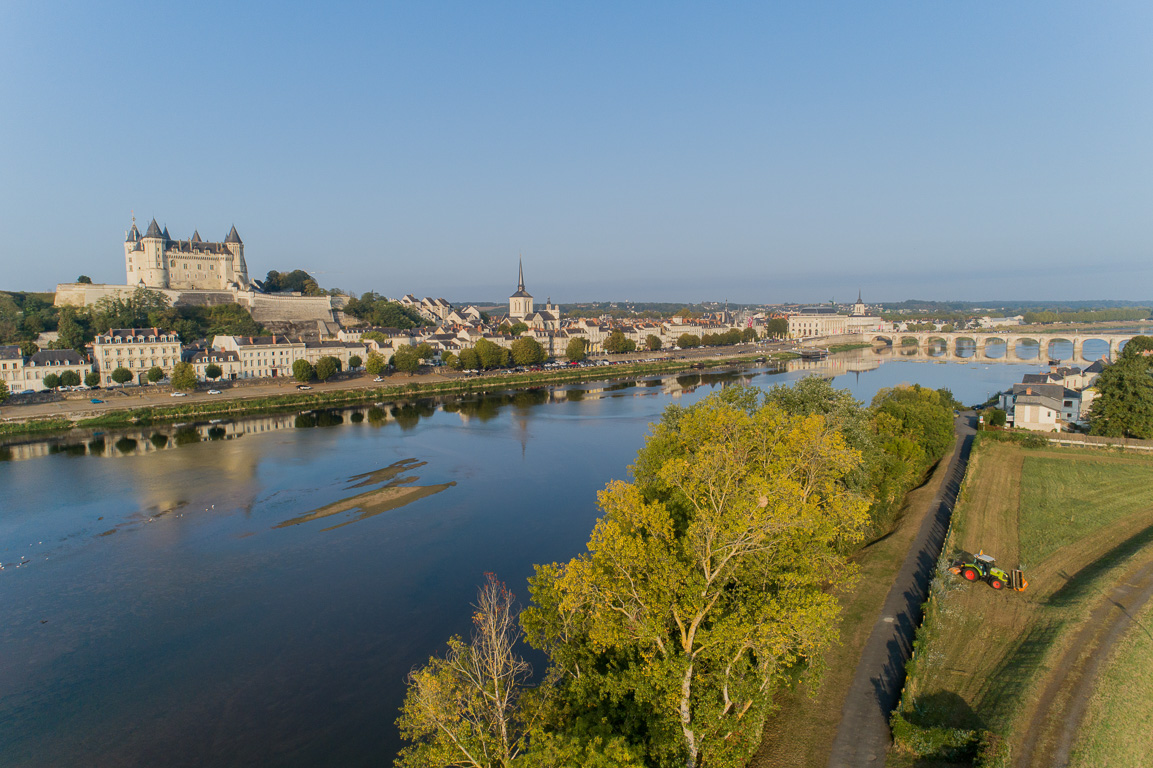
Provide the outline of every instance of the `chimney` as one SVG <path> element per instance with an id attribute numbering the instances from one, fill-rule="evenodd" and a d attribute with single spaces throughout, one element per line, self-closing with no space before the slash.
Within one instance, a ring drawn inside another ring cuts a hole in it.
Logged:
<path id="1" fill-rule="evenodd" d="M 1032 388 L 1026 388 L 1025 394 L 1027 395 L 1031 395 L 1032 394 L 1031 389 Z"/>

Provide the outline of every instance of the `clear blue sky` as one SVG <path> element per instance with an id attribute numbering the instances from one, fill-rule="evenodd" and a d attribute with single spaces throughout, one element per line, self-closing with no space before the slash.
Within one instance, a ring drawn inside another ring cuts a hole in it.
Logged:
<path id="1" fill-rule="evenodd" d="M 496 3 L 96 3 L 0 2 L 0 288 L 42 290 L 86 272 L 99 282 L 124 281 L 122 240 L 132 209 L 145 224 L 153 215 L 178 238 L 222 239 L 235 222 L 254 277 L 272 269 L 310 268 L 324 286 L 469 299 L 504 299 L 515 287 L 516 259 L 524 254 L 527 288 L 539 299 L 798 301 L 865 299 L 1153 299 L 1153 3 L 1018 2 Z"/>

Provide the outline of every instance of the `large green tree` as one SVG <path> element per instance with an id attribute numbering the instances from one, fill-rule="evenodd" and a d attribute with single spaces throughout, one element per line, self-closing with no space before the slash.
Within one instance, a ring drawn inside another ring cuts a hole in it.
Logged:
<path id="1" fill-rule="evenodd" d="M 511 354 L 514 363 L 520 366 L 536 365 L 545 362 L 547 354 L 541 344 L 531 337 L 518 338 L 511 346 Z"/>
<path id="2" fill-rule="evenodd" d="M 463 370 L 478 370 L 482 367 L 479 355 L 474 348 L 466 348 L 461 350 L 458 357 L 460 368 Z"/>
<path id="3" fill-rule="evenodd" d="M 1112 437 L 1123 437 L 1144 439 L 1153 438 L 1153 377 L 1151 373 L 1152 358 L 1135 353 L 1123 354 L 1118 361 L 1106 367 L 1098 377 L 1094 385 L 1099 393 L 1089 409 L 1090 434 Z M 1129 352 L 1129 345 L 1125 345 L 1125 352 Z"/>
<path id="4" fill-rule="evenodd" d="M 570 339 L 566 346 L 566 358 L 570 361 L 578 362 L 587 359 L 587 342 L 585 338 L 575 337 Z"/>
<path id="5" fill-rule="evenodd" d="M 481 337 L 477 342 L 474 348 L 479 358 L 481 366 L 485 369 L 490 369 L 503 367 L 507 367 L 511 362 L 511 354 L 509 350 Z"/>
<path id="6" fill-rule="evenodd" d="M 123 385 L 133 378 L 133 374 L 129 369 L 122 367 L 118 367 L 112 371 L 111 378 L 118 384 Z"/>
<path id="7" fill-rule="evenodd" d="M 80 374 L 74 370 L 66 370 L 60 374 L 60 386 L 74 387 L 80 385 L 82 380 Z"/>
<path id="8" fill-rule="evenodd" d="M 396 349 L 391 361 L 397 371 L 411 374 L 416 372 L 419 368 L 420 364 L 420 359 L 417 351 L 415 347 L 408 345 L 402 345 Z"/>
<path id="9" fill-rule="evenodd" d="M 688 409 L 670 407 L 637 459 L 634 483 L 612 482 L 598 497 L 603 514 L 588 545 L 590 551 L 566 564 L 541 567 L 532 581 L 534 604 L 522 617 L 530 642 L 551 655 L 562 692 L 578 718 L 618 723 L 644 742 L 650 764 L 742 766 L 758 744 L 774 686 L 792 663 L 817 656 L 833 638 L 838 608 L 833 592 L 853 575 L 853 566 L 839 553 L 845 545 L 860 540 L 867 523 L 867 499 L 846 489 L 841 479 L 859 463 L 860 456 L 822 416 L 794 416 L 772 403 L 754 407 L 715 395 Z"/>
<path id="10" fill-rule="evenodd" d="M 220 378 L 224 374 L 222 369 L 217 363 L 210 363 L 205 368 L 205 377 L 214 381 Z"/>
<path id="11" fill-rule="evenodd" d="M 8 385 L 4 382 L 0 380 L 0 404 L 8 400 L 10 396 L 10 391 Z"/>
<path id="12" fill-rule="evenodd" d="M 646 345 L 649 351 L 658 351 L 661 349 L 662 345 L 661 339 L 655 335 L 651 334 L 646 337 Z"/>
<path id="13" fill-rule="evenodd" d="M 185 391 L 189 391 L 195 389 L 197 384 L 197 376 L 195 368 L 191 363 L 185 362 L 179 362 L 174 365 L 171 375 L 171 384 L 174 390 Z"/>
<path id="14" fill-rule="evenodd" d="M 297 359 L 292 366 L 293 377 L 299 382 L 304 383 L 312 380 L 316 375 L 315 369 L 309 361 L 304 359 Z"/>
<path id="15" fill-rule="evenodd" d="M 150 383 L 154 384 L 162 380 L 165 376 L 163 369 L 158 366 L 154 366 L 147 372 L 147 379 Z"/>
<path id="16" fill-rule="evenodd" d="M 84 376 L 84 384 L 91 388 L 99 386 L 100 382 L 100 376 L 98 372 L 94 371 L 89 371 Z"/>
<path id="17" fill-rule="evenodd" d="M 606 352 L 613 353 L 623 353 L 635 351 L 636 346 L 634 342 L 626 337 L 621 329 L 615 329 L 603 343 L 603 346 Z"/>
<path id="18" fill-rule="evenodd" d="M 698 347 L 701 345 L 701 338 L 695 334 L 683 333 L 678 338 L 677 345 L 682 349 L 688 349 Z"/>
<path id="19" fill-rule="evenodd" d="M 54 390 L 61 385 L 59 374 L 53 373 L 48 373 L 42 379 L 44 387 L 50 390 Z"/>
<path id="20" fill-rule="evenodd" d="M 384 357 L 378 352 L 374 352 L 369 353 L 365 366 L 366 372 L 371 375 L 378 376 L 385 370 L 386 364 Z"/>
<path id="21" fill-rule="evenodd" d="M 340 361 L 336 357 L 326 355 L 318 359 L 315 368 L 315 374 L 318 380 L 323 382 L 326 381 L 340 371 L 341 367 Z"/>

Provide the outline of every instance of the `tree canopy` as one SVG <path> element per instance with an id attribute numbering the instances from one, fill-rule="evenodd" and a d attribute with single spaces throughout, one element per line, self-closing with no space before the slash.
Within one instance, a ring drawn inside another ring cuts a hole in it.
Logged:
<path id="1" fill-rule="evenodd" d="M 187 391 L 195 389 L 197 384 L 197 376 L 195 368 L 191 363 L 185 362 L 179 362 L 174 365 L 170 378 L 173 389 L 183 391 Z"/>
<path id="2" fill-rule="evenodd" d="M 315 375 L 317 379 L 323 382 L 329 379 L 341 370 L 341 365 L 340 360 L 333 356 L 327 355 L 318 359 L 315 368 Z"/>
<path id="3" fill-rule="evenodd" d="M 373 326 L 406 329 L 427 325 L 428 321 L 417 312 L 398 303 L 390 301 L 371 291 L 358 298 L 349 299 L 343 311 L 348 315 L 358 318 Z"/>
<path id="4" fill-rule="evenodd" d="M 1123 437 L 1143 439 L 1153 438 L 1153 357 L 1141 354 L 1144 342 L 1133 345 L 1138 338 L 1145 339 L 1150 337 L 1135 337 L 1125 347 L 1118 361 L 1105 367 L 1094 383 L 1098 394 L 1089 409 L 1090 434 L 1112 437 Z"/>
<path id="5" fill-rule="evenodd" d="M 547 360 L 547 354 L 541 344 L 531 337 L 518 338 L 511 346 L 511 354 L 513 362 L 520 366 L 539 365 Z"/>
<path id="6" fill-rule="evenodd" d="M 266 292 L 298 292 L 308 296 L 319 296 L 326 295 L 325 291 L 319 287 L 318 283 L 306 270 L 298 269 L 283 273 L 273 270 L 268 272 L 262 286 Z"/>
<path id="7" fill-rule="evenodd" d="M 123 367 L 118 367 L 110 374 L 113 381 L 122 385 L 133 379 L 133 375 L 131 371 Z"/>
<path id="8" fill-rule="evenodd" d="M 294 379 L 301 383 L 305 383 L 313 379 L 316 375 L 314 367 L 308 360 L 302 359 L 296 359 L 292 366 L 292 370 Z"/>
<path id="9" fill-rule="evenodd" d="M 575 337 L 570 339 L 566 346 L 566 358 L 570 361 L 575 361 L 577 362 L 585 360 L 587 356 L 587 341 L 583 338 Z"/>

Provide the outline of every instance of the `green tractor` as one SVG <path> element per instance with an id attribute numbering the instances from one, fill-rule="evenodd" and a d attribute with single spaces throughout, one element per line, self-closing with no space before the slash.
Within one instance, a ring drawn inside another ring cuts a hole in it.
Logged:
<path id="1" fill-rule="evenodd" d="M 954 558 L 949 567 L 950 572 L 961 576 L 968 581 L 984 581 L 997 591 L 1007 587 L 1019 592 L 1024 591 L 1028 585 L 1021 569 L 1015 569 L 1007 572 L 997 567 L 993 557 L 985 554 L 981 551 L 976 555 L 963 551 Z"/>

